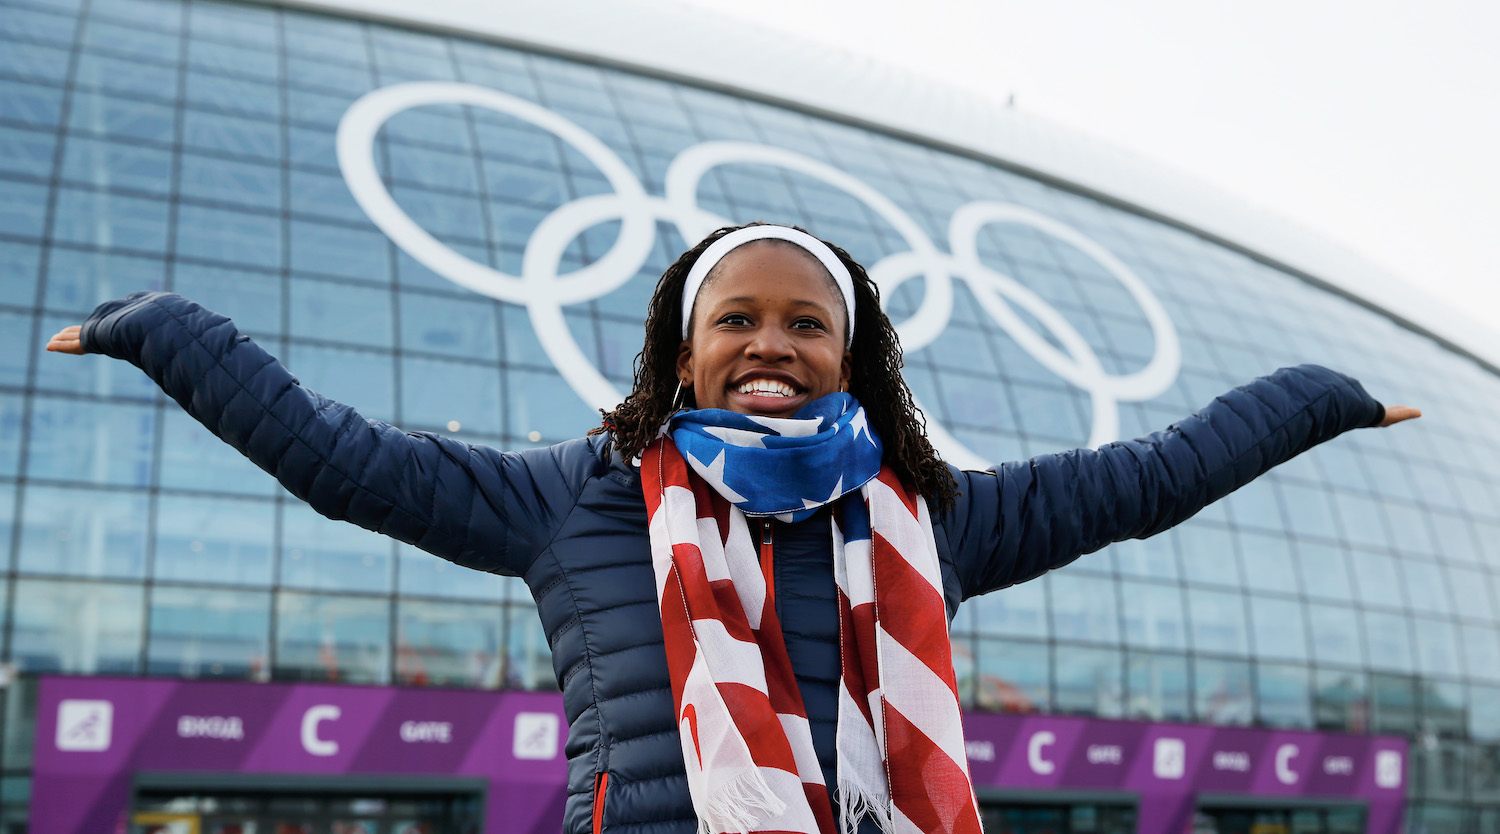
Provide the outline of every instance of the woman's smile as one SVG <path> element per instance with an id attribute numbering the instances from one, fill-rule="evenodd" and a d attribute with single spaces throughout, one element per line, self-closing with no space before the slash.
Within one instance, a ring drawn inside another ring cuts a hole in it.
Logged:
<path id="1" fill-rule="evenodd" d="M 770 241 L 759 241 L 742 246 L 724 257 L 701 289 L 694 304 L 691 337 L 681 344 L 678 360 L 678 377 L 698 408 L 721 408 L 741 413 L 789 418 L 814 399 L 840 391 L 849 380 L 849 356 L 844 347 L 847 322 L 843 301 L 832 280 L 817 260 L 796 246 Z"/>

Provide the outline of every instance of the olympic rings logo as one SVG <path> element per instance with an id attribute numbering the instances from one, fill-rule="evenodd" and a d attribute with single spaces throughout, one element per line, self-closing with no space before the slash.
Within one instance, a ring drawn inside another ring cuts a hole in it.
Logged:
<path id="1" fill-rule="evenodd" d="M 663 196 L 651 196 L 617 154 L 585 129 L 535 103 L 491 89 L 460 83 L 405 83 L 372 91 L 356 101 L 342 117 L 336 136 L 337 160 L 353 197 L 379 229 L 418 262 L 455 283 L 492 298 L 526 307 L 542 348 L 577 395 L 591 407 L 610 409 L 624 398 L 586 356 L 564 320 L 563 307 L 605 296 L 630 280 L 649 257 L 659 219 L 674 224 L 685 241 L 694 242 L 731 221 L 697 205 L 698 183 L 715 167 L 731 164 L 761 164 L 797 172 L 850 194 L 893 227 L 909 248 L 875 262 L 868 271 L 886 295 L 920 275 L 925 295 L 913 314 L 895 325 L 905 351 L 929 346 L 943 331 L 952 315 L 954 278 L 963 280 L 981 308 L 1033 357 L 1064 380 L 1088 392 L 1094 411 L 1088 446 L 1109 442 L 1118 436 L 1118 402 L 1146 400 L 1166 390 L 1176 378 L 1181 358 L 1178 336 L 1162 305 L 1132 270 L 1099 244 L 1066 224 L 1015 204 L 979 200 L 960 207 L 949 220 L 949 253 L 942 253 L 916 222 L 887 197 L 842 170 L 785 149 L 744 142 L 705 142 L 681 151 L 668 166 Z M 462 256 L 417 225 L 395 202 L 379 176 L 373 154 L 375 136 L 388 119 L 409 108 L 455 103 L 499 111 L 552 133 L 598 167 L 614 193 L 577 198 L 546 214 L 525 244 L 520 276 L 510 275 Z M 977 245 L 979 231 L 991 224 L 1023 224 L 1072 246 L 1096 261 L 1125 288 L 1151 326 L 1155 351 L 1145 368 L 1125 375 L 1109 375 L 1086 340 L 1062 315 L 1025 286 L 980 261 Z M 562 256 L 575 237 L 596 224 L 619 220 L 619 236 L 604 257 L 565 275 L 559 273 Z M 929 438 L 949 462 L 968 468 L 988 465 L 934 420 L 928 420 Z M 1018 308 L 1051 333 L 1052 341 L 1036 331 L 1017 313 Z"/>

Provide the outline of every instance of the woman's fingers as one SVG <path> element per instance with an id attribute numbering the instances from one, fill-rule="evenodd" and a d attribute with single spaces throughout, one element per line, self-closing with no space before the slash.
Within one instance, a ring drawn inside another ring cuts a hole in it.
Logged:
<path id="1" fill-rule="evenodd" d="M 1386 427 L 1407 420 L 1422 417 L 1420 409 L 1402 405 L 1386 407 L 1384 419 L 1379 423 L 1379 427 Z"/>
<path id="2" fill-rule="evenodd" d="M 65 328 L 52 336 L 45 348 L 49 351 L 75 355 L 83 355 L 84 351 L 81 344 L 81 326 L 76 325 Z"/>

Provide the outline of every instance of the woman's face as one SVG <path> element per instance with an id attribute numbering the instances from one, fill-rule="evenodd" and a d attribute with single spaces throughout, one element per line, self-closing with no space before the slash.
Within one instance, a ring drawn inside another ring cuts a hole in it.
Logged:
<path id="1" fill-rule="evenodd" d="M 795 246 L 761 241 L 738 247 L 723 258 L 696 298 L 690 339 L 682 343 L 677 362 L 678 377 L 685 389 L 690 389 L 698 408 L 721 408 L 740 413 L 789 418 L 809 402 L 841 390 L 850 377 L 850 357 L 845 348 L 845 314 L 843 300 L 823 267 L 812 255 Z"/>

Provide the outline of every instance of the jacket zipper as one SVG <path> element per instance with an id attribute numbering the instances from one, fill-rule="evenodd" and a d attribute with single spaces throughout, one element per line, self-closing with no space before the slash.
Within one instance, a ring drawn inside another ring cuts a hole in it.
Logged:
<path id="1" fill-rule="evenodd" d="M 766 518 L 761 521 L 761 533 L 760 556 L 761 564 L 770 610 L 779 612 L 776 602 L 773 539 L 773 519 Z"/>
<path id="2" fill-rule="evenodd" d="M 603 820 L 605 796 L 607 790 L 608 776 L 607 772 L 596 773 L 596 780 L 593 807 L 593 834 L 601 834 L 603 827 Z"/>

